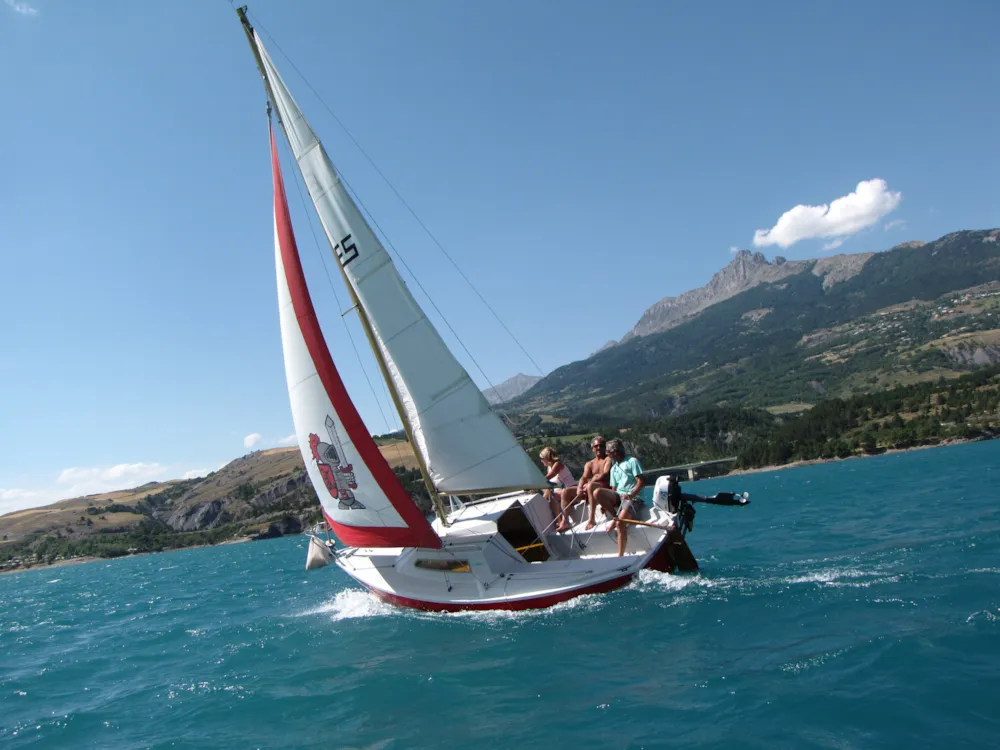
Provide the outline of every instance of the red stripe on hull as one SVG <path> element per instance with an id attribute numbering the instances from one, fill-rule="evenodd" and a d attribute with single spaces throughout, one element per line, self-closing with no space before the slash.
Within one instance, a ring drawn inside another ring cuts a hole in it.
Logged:
<path id="1" fill-rule="evenodd" d="M 665 535 L 659 546 L 649 558 L 643 568 L 665 573 L 672 573 L 676 566 L 669 552 L 667 541 L 668 535 Z"/>
<path id="2" fill-rule="evenodd" d="M 490 603 L 446 603 L 417 600 L 385 592 L 369 587 L 370 592 L 384 601 L 398 606 L 433 612 L 450 612 L 480 610 L 501 610 L 516 611 L 546 608 L 581 595 L 607 593 L 627 585 L 633 578 L 632 573 L 593 585 L 554 594 L 508 601 L 501 601 Z"/>
<path id="3" fill-rule="evenodd" d="M 329 353 L 308 291 L 291 224 L 273 130 L 270 130 L 271 142 L 275 218 L 281 259 L 297 322 L 321 382 L 355 449 L 381 489 L 407 527 L 350 527 L 343 524 L 336 525 L 341 530 L 350 528 L 350 538 L 337 534 L 345 543 L 357 546 L 399 546 L 441 548 L 441 541 L 403 487 L 376 446 L 349 396 Z M 383 542 L 389 535 L 394 539 L 389 545 Z"/>

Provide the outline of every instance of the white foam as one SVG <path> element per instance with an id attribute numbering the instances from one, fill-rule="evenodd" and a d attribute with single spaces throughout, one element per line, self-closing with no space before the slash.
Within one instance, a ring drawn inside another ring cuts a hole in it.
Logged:
<path id="1" fill-rule="evenodd" d="M 454 612 L 431 612 L 395 606 L 387 603 L 366 591 L 355 589 L 346 589 L 337 593 L 332 600 L 298 613 L 294 616 L 330 615 L 333 622 L 361 618 L 391 616 L 403 616 L 419 618 L 439 618 L 443 617 L 475 622 L 488 623 L 554 616 L 577 610 L 592 611 L 603 606 L 606 595 L 598 594 L 582 595 L 543 609 L 511 610 L 494 609 L 488 610 L 465 610 Z"/>
<path id="2" fill-rule="evenodd" d="M 981 610 L 971 614 L 966 620 L 966 623 L 971 623 L 980 618 L 982 618 L 989 622 L 997 622 L 1000 618 L 994 613 L 987 610 Z"/>
<path id="3" fill-rule="evenodd" d="M 333 599 L 313 608 L 301 612 L 296 616 L 309 616 L 321 614 L 328 614 L 334 622 L 342 620 L 393 615 L 401 613 L 399 609 L 385 603 L 366 591 L 355 589 L 346 589 L 337 593 Z"/>
<path id="4" fill-rule="evenodd" d="M 681 576 L 648 569 L 641 569 L 628 588 L 640 590 L 649 587 L 664 591 L 679 591 L 693 584 L 702 584 L 701 576 Z"/>
<path id="5" fill-rule="evenodd" d="M 785 672 L 797 674 L 812 668 L 821 666 L 829 660 L 841 656 L 847 652 L 848 648 L 844 648 L 835 651 L 822 653 L 802 661 L 784 664 L 780 666 L 780 669 Z"/>
<path id="6" fill-rule="evenodd" d="M 804 575 L 785 578 L 784 582 L 789 584 L 812 583 L 822 583 L 826 584 L 833 583 L 842 579 L 852 579 L 861 577 L 867 574 L 863 571 L 856 568 L 833 568 L 819 571 Z"/>
<path id="7" fill-rule="evenodd" d="M 441 613 L 448 617 L 478 622 L 492 623 L 506 621 L 555 616 L 575 610 L 594 611 L 603 606 L 606 594 L 587 594 L 578 596 L 543 609 L 507 610 L 496 609 L 488 610 L 468 610 L 446 613 Z M 423 613 L 427 615 L 432 613 Z"/>

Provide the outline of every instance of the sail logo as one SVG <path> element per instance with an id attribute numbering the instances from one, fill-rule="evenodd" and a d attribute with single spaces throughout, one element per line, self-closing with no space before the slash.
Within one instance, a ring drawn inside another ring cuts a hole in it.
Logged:
<path id="1" fill-rule="evenodd" d="M 330 442 L 323 442 L 317 434 L 310 432 L 309 441 L 311 452 L 326 487 L 332 496 L 338 499 L 338 509 L 344 510 L 365 509 L 364 505 L 357 500 L 353 491 L 358 488 L 352 464 L 347 462 L 334 420 L 331 416 L 327 415 L 325 423 Z"/>
<path id="2" fill-rule="evenodd" d="M 347 234 L 341 241 L 334 246 L 334 251 L 344 267 L 354 260 L 358 257 L 358 252 L 355 242 L 348 245 L 348 241 L 352 238 L 352 234 Z"/>

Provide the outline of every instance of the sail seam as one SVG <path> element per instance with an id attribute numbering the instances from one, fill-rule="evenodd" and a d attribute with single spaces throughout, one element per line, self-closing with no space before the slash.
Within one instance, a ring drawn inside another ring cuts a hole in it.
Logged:
<path id="1" fill-rule="evenodd" d="M 475 468 L 496 458 L 516 450 L 521 450 L 519 445 L 516 445 L 509 448 L 507 448 L 483 459 L 476 463 L 463 468 L 462 471 L 454 473 L 442 479 L 441 482 L 435 483 L 436 486 L 442 484 L 455 477 L 460 476 Z"/>

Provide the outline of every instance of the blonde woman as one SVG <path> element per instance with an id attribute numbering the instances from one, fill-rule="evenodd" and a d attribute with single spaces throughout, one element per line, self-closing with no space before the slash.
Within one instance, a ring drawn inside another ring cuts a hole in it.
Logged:
<path id="1" fill-rule="evenodd" d="M 569 470 L 562 462 L 552 447 L 546 446 L 541 450 L 539 457 L 546 469 L 546 479 L 555 486 L 553 490 L 545 490 L 543 494 L 549 503 L 555 518 L 559 518 L 555 528 L 556 532 L 566 531 L 569 527 L 565 511 L 570 506 L 577 494 L 576 481 Z"/>

